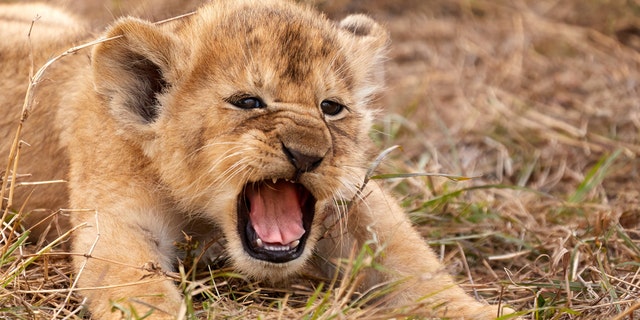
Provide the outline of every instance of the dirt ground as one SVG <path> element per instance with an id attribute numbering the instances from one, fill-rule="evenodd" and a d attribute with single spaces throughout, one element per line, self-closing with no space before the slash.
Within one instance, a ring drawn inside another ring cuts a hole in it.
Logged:
<path id="1" fill-rule="evenodd" d="M 444 173 L 474 177 L 470 182 L 454 182 L 441 178 L 415 178 L 385 182 L 398 193 L 415 223 L 465 287 L 489 302 L 500 300 L 524 312 L 527 319 L 640 319 L 640 250 L 640 2 L 636 0 L 519 0 L 403 0 L 307 0 L 335 20 L 355 11 L 368 13 L 386 26 L 393 37 L 387 65 L 388 90 L 378 101 L 383 111 L 371 135 L 382 149 L 398 144 L 402 146 L 380 171 Z M 116 16 L 133 13 L 156 21 L 192 10 L 201 1 L 83 1 L 57 0 L 53 1 L 87 19 L 98 31 Z"/>

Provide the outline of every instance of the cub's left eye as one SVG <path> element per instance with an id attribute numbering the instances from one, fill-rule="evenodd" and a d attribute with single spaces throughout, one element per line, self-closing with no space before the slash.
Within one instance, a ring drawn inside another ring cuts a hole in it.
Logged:
<path id="1" fill-rule="evenodd" d="M 329 100 L 326 100 L 322 101 L 320 106 L 322 111 L 325 115 L 331 116 L 335 116 L 341 113 L 346 107 L 343 105 L 339 103 Z"/>

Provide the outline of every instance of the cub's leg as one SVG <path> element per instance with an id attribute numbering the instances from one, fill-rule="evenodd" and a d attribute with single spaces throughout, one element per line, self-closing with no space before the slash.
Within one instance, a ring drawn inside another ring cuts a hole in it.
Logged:
<path id="1" fill-rule="evenodd" d="M 89 202 L 99 209 L 95 211 L 77 212 L 73 214 L 74 226 L 84 225 L 77 232 L 73 241 L 73 252 L 79 254 L 73 259 L 78 275 L 78 287 L 83 295 L 88 298 L 89 309 L 95 319 L 119 319 L 123 316 L 142 317 L 152 311 L 150 319 L 173 319 L 180 308 L 181 296 L 172 280 L 163 275 L 163 271 L 171 270 L 173 251 L 173 240 L 177 238 L 175 224 L 163 215 L 161 208 L 149 204 L 154 203 L 134 191 L 129 199 L 121 198 L 111 193 L 103 193 Z M 89 194 L 82 199 L 92 199 Z"/>
<path id="2" fill-rule="evenodd" d="M 382 299 L 387 299 L 391 305 L 401 306 L 419 302 L 425 305 L 424 314 L 438 317 L 468 319 L 495 319 L 499 314 L 497 306 L 482 304 L 467 294 L 457 285 L 431 249 L 426 245 L 425 241 L 412 226 L 402 209 L 397 205 L 396 200 L 386 194 L 375 183 L 370 182 L 363 192 L 363 199 L 353 204 L 346 219 L 346 235 L 332 237 L 323 241 L 333 242 L 334 248 L 339 248 L 334 252 L 342 252 L 343 256 L 350 250 L 350 245 L 361 249 L 366 242 L 375 250 L 381 250 L 381 254 L 376 257 L 376 263 L 382 266 L 383 271 L 367 270 L 365 283 L 366 289 L 385 283 L 398 283 L 394 291 Z M 512 310 L 505 308 L 503 313 L 512 313 Z M 325 243 L 324 248 L 328 248 Z"/>

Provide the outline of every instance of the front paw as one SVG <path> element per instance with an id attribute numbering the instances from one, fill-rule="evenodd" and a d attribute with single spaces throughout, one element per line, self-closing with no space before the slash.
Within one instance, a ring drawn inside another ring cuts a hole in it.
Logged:
<path id="1" fill-rule="evenodd" d="M 131 298 L 124 300 L 119 300 L 110 302 L 111 306 L 111 316 L 118 319 L 175 319 L 177 316 L 180 309 L 180 303 L 175 301 L 163 301 L 167 299 L 150 298 Z"/>
<path id="2" fill-rule="evenodd" d="M 97 319 L 174 319 L 180 314 L 181 310 L 182 298 L 174 284 L 170 281 L 165 280 L 163 281 L 137 285 L 133 286 L 126 286 L 116 289 L 105 290 L 97 295 L 90 295 L 89 303 L 92 315 Z"/>
<path id="3" fill-rule="evenodd" d="M 522 319 L 514 314 L 517 312 L 513 309 L 505 306 L 491 305 L 484 305 L 478 308 L 478 313 L 469 319 L 494 319 L 498 318 L 503 319 Z"/>

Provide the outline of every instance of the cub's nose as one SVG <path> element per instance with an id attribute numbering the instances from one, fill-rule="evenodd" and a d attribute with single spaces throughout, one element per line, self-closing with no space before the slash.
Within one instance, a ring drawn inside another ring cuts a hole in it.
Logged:
<path id="1" fill-rule="evenodd" d="M 324 155 L 322 156 L 307 154 L 294 149 L 290 148 L 283 144 L 283 151 L 287 157 L 291 164 L 292 163 L 299 173 L 307 172 L 311 171 L 315 169 L 320 165 L 324 158 Z"/>

